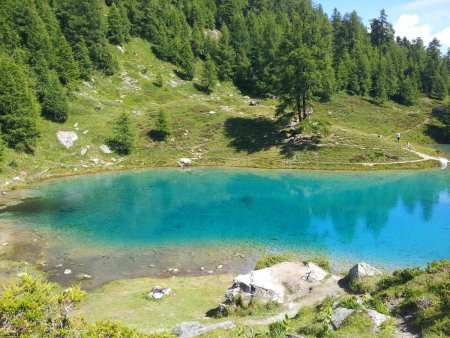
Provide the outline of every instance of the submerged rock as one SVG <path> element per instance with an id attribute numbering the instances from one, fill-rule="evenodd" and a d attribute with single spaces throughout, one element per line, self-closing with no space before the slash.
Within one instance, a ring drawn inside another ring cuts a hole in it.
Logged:
<path id="1" fill-rule="evenodd" d="M 377 275 L 382 275 L 381 271 L 375 268 L 364 262 L 361 262 L 352 267 L 349 271 L 348 275 L 350 280 L 353 280 L 361 278 L 369 277 Z"/>

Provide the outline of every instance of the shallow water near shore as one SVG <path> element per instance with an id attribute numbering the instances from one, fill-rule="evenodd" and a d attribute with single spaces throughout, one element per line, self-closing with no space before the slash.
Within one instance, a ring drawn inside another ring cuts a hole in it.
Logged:
<path id="1" fill-rule="evenodd" d="M 167 276 L 174 273 L 168 268 L 178 269 L 177 273 L 194 274 L 226 272 L 246 272 L 261 254 L 271 251 L 289 251 L 307 255 L 323 255 L 329 258 L 335 267 L 347 268 L 350 263 L 364 260 L 390 270 L 397 267 L 423 265 L 431 261 L 450 257 L 450 170 L 409 172 L 339 172 L 335 173 L 294 171 L 242 170 L 217 168 L 184 170 L 170 169 L 94 175 L 52 180 L 15 193 L 8 204 L 0 209 L 0 226 L 13 224 L 16 231 L 30 232 L 35 245 L 39 246 L 43 269 L 57 280 L 69 282 L 77 273 L 94 274 L 97 282 L 89 281 L 91 286 L 113 279 L 148 275 Z M 71 267 L 71 276 L 64 275 L 61 268 Z M 26 252 L 26 245 L 20 250 L 16 250 L 17 257 Z M 216 269 L 217 264 L 225 265 L 222 269 Z"/>

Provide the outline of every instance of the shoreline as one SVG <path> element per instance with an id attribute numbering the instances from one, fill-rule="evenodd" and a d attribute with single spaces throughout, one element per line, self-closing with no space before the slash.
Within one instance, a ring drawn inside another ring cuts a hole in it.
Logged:
<path id="1" fill-rule="evenodd" d="M 339 169 L 322 167 L 316 168 L 312 167 L 306 168 L 284 167 L 270 167 L 237 165 L 192 165 L 187 167 L 177 166 L 144 166 L 140 167 L 132 166 L 128 166 L 117 168 L 109 166 L 97 168 L 99 170 L 87 170 L 79 172 L 67 172 L 51 174 L 44 176 L 50 169 L 46 169 L 43 172 L 19 178 L 21 179 L 16 184 L 9 182 L 15 179 L 8 180 L 0 186 L 0 205 L 2 205 L 8 193 L 29 188 L 44 182 L 65 178 L 107 174 L 118 174 L 128 172 L 136 172 L 158 170 L 173 170 L 218 169 L 268 171 L 273 171 L 287 172 L 291 171 L 298 172 L 351 173 L 388 172 L 411 172 L 432 171 L 445 168 L 440 167 L 440 161 L 432 158 L 403 163 L 374 163 L 370 165 L 366 163 L 357 163 L 362 168 L 355 168 Z M 403 168 L 403 164 L 411 164 L 413 163 L 434 163 L 434 166 L 428 166 L 421 168 Z M 393 168 L 384 168 L 391 165 L 397 165 Z"/>

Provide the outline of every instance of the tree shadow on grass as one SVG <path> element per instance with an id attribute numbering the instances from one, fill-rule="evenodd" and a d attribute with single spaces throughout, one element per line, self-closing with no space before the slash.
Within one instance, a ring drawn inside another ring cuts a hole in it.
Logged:
<path id="1" fill-rule="evenodd" d="M 433 117 L 442 123 L 442 125 L 427 124 L 424 133 L 432 138 L 436 142 L 442 144 L 446 144 L 450 143 L 450 111 L 444 107 L 437 107 L 433 109 L 432 114 Z"/>
<path id="2" fill-rule="evenodd" d="M 225 121 L 225 135 L 231 139 L 229 146 L 240 152 L 244 151 L 250 154 L 268 149 L 281 144 L 283 138 L 277 127 L 277 122 L 263 117 L 255 118 L 233 117 L 235 118 L 230 118 Z"/>
<path id="3" fill-rule="evenodd" d="M 280 154 L 286 158 L 291 158 L 295 156 L 295 152 L 300 151 L 316 151 L 320 142 L 320 137 L 315 136 L 311 137 L 300 137 L 300 135 L 288 137 L 289 132 L 284 130 L 280 130 L 281 121 L 267 119 L 263 117 L 255 118 L 234 117 L 230 118 L 225 121 L 225 134 L 231 140 L 228 146 L 233 148 L 238 152 L 246 152 L 250 154 L 270 149 L 277 146 L 280 147 Z"/>

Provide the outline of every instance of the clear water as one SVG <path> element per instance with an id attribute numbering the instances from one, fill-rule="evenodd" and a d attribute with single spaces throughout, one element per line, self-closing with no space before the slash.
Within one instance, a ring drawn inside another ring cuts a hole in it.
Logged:
<path id="1" fill-rule="evenodd" d="M 174 169 L 85 176 L 50 181 L 23 192 L 19 201 L 0 210 L 0 222 L 13 222 L 29 228 L 56 233 L 70 241 L 93 245 L 113 245 L 119 250 L 165 245 L 175 248 L 182 245 L 204 246 L 248 243 L 255 243 L 271 249 L 317 252 L 336 259 L 340 257 L 355 261 L 364 260 L 390 266 L 423 265 L 430 261 L 450 257 L 450 170 L 410 172 L 342 173 L 213 169 L 200 169 L 184 171 Z"/>

